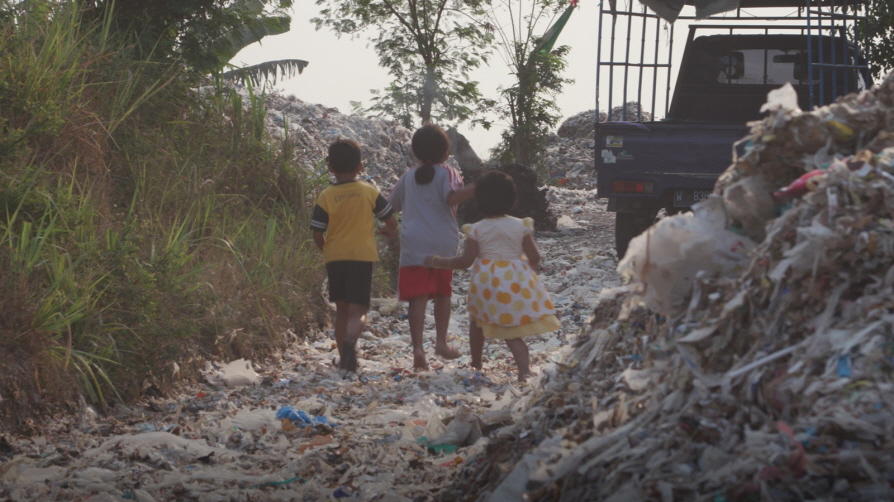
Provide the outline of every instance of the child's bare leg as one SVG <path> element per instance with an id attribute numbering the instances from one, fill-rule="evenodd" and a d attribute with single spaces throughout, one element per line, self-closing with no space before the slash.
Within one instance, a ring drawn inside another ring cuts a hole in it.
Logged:
<path id="1" fill-rule="evenodd" d="M 447 338 L 450 316 L 452 309 L 450 296 L 437 295 L 433 302 L 436 331 L 436 337 L 435 354 L 445 359 L 452 360 L 460 357 L 460 353 L 454 348 L 448 345 Z"/>
<path id="2" fill-rule="evenodd" d="M 349 304 L 344 301 L 336 301 L 336 314 L 334 326 L 334 334 L 339 356 L 339 367 L 340 369 L 344 368 L 344 354 L 345 338 L 347 331 L 349 316 Z"/>
<path id="3" fill-rule="evenodd" d="M 482 361 L 483 357 L 484 340 L 483 330 L 476 324 L 475 320 L 470 318 L 470 328 L 469 333 L 470 341 L 471 363 L 474 368 L 480 371 L 483 367 Z"/>
<path id="4" fill-rule="evenodd" d="M 423 334 L 425 315 L 425 310 L 428 299 L 424 296 L 409 298 L 408 311 L 408 319 L 413 349 L 414 369 L 419 370 L 428 370 L 423 343 Z"/>
<path id="5" fill-rule="evenodd" d="M 365 326 L 368 307 L 363 305 L 349 303 L 347 306 L 348 313 L 344 338 L 344 348 L 342 352 L 344 363 L 339 366 L 348 371 L 353 372 L 357 372 L 357 365 L 356 344 Z"/>
<path id="6" fill-rule="evenodd" d="M 533 375 L 530 368 L 530 359 L 528 347 L 522 339 L 519 338 L 515 339 L 507 339 L 506 341 L 507 345 L 512 353 L 518 369 L 518 378 L 519 382 L 524 382 Z"/>

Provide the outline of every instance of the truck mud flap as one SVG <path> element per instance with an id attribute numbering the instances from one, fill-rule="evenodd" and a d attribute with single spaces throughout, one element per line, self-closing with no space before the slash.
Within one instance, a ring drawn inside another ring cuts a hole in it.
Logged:
<path id="1" fill-rule="evenodd" d="M 655 221 L 658 211 L 656 210 L 648 213 L 638 213 L 620 212 L 616 213 L 615 222 L 615 244 L 617 256 L 620 262 L 627 250 L 629 244 L 631 240 L 649 228 Z"/>

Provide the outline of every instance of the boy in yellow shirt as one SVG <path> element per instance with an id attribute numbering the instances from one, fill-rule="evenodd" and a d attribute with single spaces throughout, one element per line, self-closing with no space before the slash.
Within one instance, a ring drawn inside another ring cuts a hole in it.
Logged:
<path id="1" fill-rule="evenodd" d="M 356 343 L 365 326 L 370 300 L 373 263 L 379 260 L 375 239 L 375 218 L 385 222 L 379 232 L 388 237 L 393 236 L 398 228 L 393 209 L 375 186 L 355 179 L 362 167 L 360 146 L 354 140 L 338 139 L 328 147 L 327 167 L 337 180 L 320 194 L 314 207 L 310 226 L 316 246 L 322 251 L 327 270 L 330 300 L 336 304 L 335 336 L 339 354 L 339 368 L 348 372 L 357 372 Z"/>

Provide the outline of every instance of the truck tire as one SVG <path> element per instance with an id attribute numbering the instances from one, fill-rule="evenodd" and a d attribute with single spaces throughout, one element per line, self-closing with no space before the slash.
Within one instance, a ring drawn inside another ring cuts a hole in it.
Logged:
<path id="1" fill-rule="evenodd" d="M 626 252 L 630 241 L 650 227 L 655 221 L 657 215 L 657 211 L 646 213 L 634 213 L 620 212 L 616 213 L 615 226 L 616 251 L 619 262 L 623 258 Z"/>

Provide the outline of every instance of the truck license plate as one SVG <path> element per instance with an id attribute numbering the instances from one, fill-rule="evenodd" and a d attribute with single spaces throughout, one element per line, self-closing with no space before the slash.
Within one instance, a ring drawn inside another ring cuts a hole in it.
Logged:
<path id="1" fill-rule="evenodd" d="M 673 203 L 674 207 L 689 207 L 702 200 L 707 199 L 709 195 L 713 192 L 709 190 L 699 190 L 679 189 L 675 191 Z"/>

